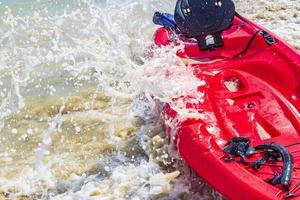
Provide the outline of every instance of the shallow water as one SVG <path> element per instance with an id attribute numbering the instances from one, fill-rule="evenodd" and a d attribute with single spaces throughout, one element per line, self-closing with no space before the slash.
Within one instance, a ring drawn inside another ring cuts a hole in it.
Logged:
<path id="1" fill-rule="evenodd" d="M 161 124 L 159 102 L 165 103 L 179 95 L 189 95 L 201 101 L 201 94 L 196 95 L 196 87 L 205 83 L 192 77 L 192 72 L 175 56 L 176 49 L 157 49 L 153 58 L 148 60 L 146 51 L 152 43 L 151 38 L 156 27 L 150 21 L 155 10 L 172 12 L 175 1 L 141 0 L 123 0 L 97 1 L 81 0 L 69 1 L 65 0 L 47 1 L 14 0 L 0 2 L 0 99 L 0 190 L 3 198 L 16 199 L 221 199 L 223 198 L 199 179 L 183 164 L 175 151 L 167 145 L 168 141 Z M 260 0 L 256 2 L 242 0 L 236 1 L 238 11 L 267 27 L 278 34 L 296 48 L 300 48 L 300 2 L 296 0 L 282 1 L 274 1 Z M 178 108 L 183 117 L 195 113 Z"/>

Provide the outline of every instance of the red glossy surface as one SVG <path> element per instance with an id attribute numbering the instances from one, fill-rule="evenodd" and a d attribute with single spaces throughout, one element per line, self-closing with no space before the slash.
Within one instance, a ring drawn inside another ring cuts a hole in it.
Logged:
<path id="1" fill-rule="evenodd" d="M 278 168 L 265 166 L 260 171 L 253 171 L 249 167 L 236 163 L 224 163 L 224 154 L 222 150 L 227 140 L 236 136 L 248 136 L 254 146 L 268 141 L 275 141 L 283 145 L 300 142 L 300 114 L 300 56 L 298 52 L 283 42 L 276 36 L 268 31 L 276 38 L 276 43 L 270 47 L 259 33 L 248 51 L 240 57 L 232 58 L 244 49 L 250 39 L 257 29 L 264 29 L 249 21 L 244 22 L 236 18 L 232 27 L 223 33 L 224 46 L 215 50 L 200 51 L 196 43 L 186 42 L 185 48 L 178 52 L 178 56 L 188 61 L 194 67 L 196 76 L 206 81 L 206 85 L 200 88 L 198 92 L 204 92 L 205 101 L 185 106 L 199 109 L 199 113 L 205 113 L 209 118 L 200 120 L 188 119 L 181 123 L 177 131 L 175 142 L 183 158 L 199 175 L 226 197 L 230 199 L 282 199 L 285 192 L 281 190 L 280 186 L 273 186 L 265 182 L 266 178 L 271 178 Z M 292 152 L 295 169 L 293 171 L 293 179 L 291 187 L 300 182 L 300 170 L 296 168 L 300 166 L 300 145 L 295 145 L 288 148 Z M 171 44 L 172 34 L 164 28 L 159 28 L 155 34 L 154 41 L 158 46 Z M 165 118 L 174 118 L 178 114 L 167 105 L 165 109 Z M 168 127 L 169 133 L 172 128 Z"/>

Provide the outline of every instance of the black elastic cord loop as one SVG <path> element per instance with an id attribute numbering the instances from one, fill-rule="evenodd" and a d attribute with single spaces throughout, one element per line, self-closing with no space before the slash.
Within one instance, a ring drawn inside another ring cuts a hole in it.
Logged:
<path id="1" fill-rule="evenodd" d="M 243 50 L 239 53 L 233 56 L 232 58 L 236 58 L 239 57 L 248 51 L 253 42 L 256 37 L 261 31 L 262 30 L 257 30 L 250 39 L 246 46 L 244 50 Z"/>

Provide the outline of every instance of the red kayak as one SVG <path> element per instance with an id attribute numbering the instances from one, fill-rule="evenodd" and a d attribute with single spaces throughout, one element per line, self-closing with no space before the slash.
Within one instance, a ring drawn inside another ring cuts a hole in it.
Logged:
<path id="1" fill-rule="evenodd" d="M 231 27 L 222 32 L 224 45 L 217 48 L 202 50 L 197 43 L 189 39 L 184 40 L 184 48 L 178 51 L 177 55 L 189 63 L 194 69 L 194 75 L 200 79 L 206 81 L 206 85 L 199 87 L 198 91 L 204 94 L 204 102 L 185 103 L 186 108 L 193 108 L 206 117 L 199 119 L 188 118 L 176 127 L 167 127 L 168 134 L 175 131 L 174 141 L 182 157 L 186 162 L 199 176 L 203 178 L 214 188 L 229 199 L 265 200 L 270 199 L 300 199 L 300 159 L 300 57 L 299 52 L 284 42 L 274 34 L 262 27 L 238 15 L 234 19 Z M 156 32 L 154 38 L 155 44 L 159 46 L 174 44 L 174 33 L 169 28 L 161 27 Z M 178 114 L 167 104 L 164 110 L 165 120 L 176 119 Z M 173 100 L 177 101 L 181 98 L 185 101 L 188 97 L 179 97 Z"/>

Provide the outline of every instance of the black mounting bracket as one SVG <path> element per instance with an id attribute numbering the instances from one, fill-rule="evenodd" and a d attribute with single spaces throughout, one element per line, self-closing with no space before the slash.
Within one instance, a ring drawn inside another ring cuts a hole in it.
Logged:
<path id="1" fill-rule="evenodd" d="M 224 41 L 223 41 L 221 33 L 217 33 L 213 34 L 202 36 L 196 38 L 199 46 L 200 50 L 212 50 L 218 47 L 224 46 Z"/>

